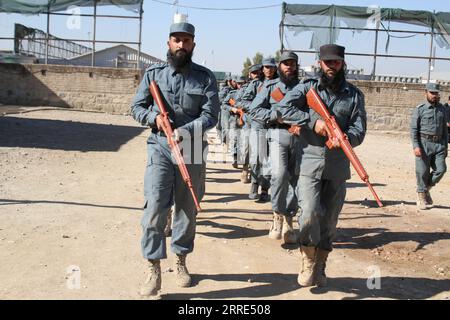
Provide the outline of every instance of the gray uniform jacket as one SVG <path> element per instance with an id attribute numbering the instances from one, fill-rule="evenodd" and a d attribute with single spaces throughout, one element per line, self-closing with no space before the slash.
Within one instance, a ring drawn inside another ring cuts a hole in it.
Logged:
<path id="1" fill-rule="evenodd" d="M 262 84 L 261 80 L 257 79 L 253 79 L 248 85 L 243 93 L 244 94 L 240 97 L 239 104 L 246 112 L 248 111 L 252 101 L 254 100 L 258 92 L 258 90 Z"/>
<path id="2" fill-rule="evenodd" d="M 315 111 L 309 108 L 306 103 L 306 94 L 311 87 L 315 89 L 342 130 L 348 137 L 350 144 L 354 147 L 362 143 L 365 137 L 367 120 L 365 108 L 364 95 L 358 88 L 346 81 L 343 82 L 337 92 L 332 92 L 323 87 L 318 79 L 308 79 L 298 85 L 292 90 L 288 91 L 284 99 L 280 102 L 283 112 L 282 116 L 286 122 L 297 124 L 302 126 L 301 136 L 305 139 L 308 144 L 303 150 L 302 161 L 300 171 L 302 175 L 313 177 L 318 179 L 337 180 L 346 180 L 350 178 L 350 164 L 342 149 L 328 149 L 325 144 L 327 138 L 318 135 L 313 131 L 316 121 L 321 117 Z M 309 114 L 309 121 L 304 126 L 305 113 Z M 285 111 L 283 107 L 287 107 Z"/>
<path id="3" fill-rule="evenodd" d="M 162 94 L 162 98 L 165 103 L 170 119 L 173 123 L 175 128 L 182 128 L 190 133 L 192 138 L 194 138 L 194 127 L 201 128 L 203 133 L 217 124 L 219 108 L 218 91 L 215 78 L 211 71 L 202 66 L 192 63 L 185 67 L 181 72 L 177 72 L 171 65 L 166 62 L 153 65 L 146 70 L 142 81 L 138 89 L 131 108 L 131 112 L 134 119 L 143 125 L 156 128 L 156 118 L 160 111 L 149 91 L 149 83 L 154 80 L 158 85 Z"/>
<path id="4" fill-rule="evenodd" d="M 260 92 L 259 92 L 251 105 L 250 110 L 251 108 L 250 114 L 253 120 L 266 127 L 276 123 L 278 117 L 283 115 L 283 111 L 280 107 L 280 102 L 275 100 L 271 95 L 276 89 L 280 89 L 281 93 L 284 95 L 293 88 L 286 87 L 286 84 L 281 81 L 277 78 L 264 83 Z M 304 120 L 306 124 L 307 119 L 305 116 Z M 289 122 L 287 120 L 287 125 Z"/>
<path id="5" fill-rule="evenodd" d="M 223 104 L 224 102 L 224 100 L 227 95 L 232 88 L 228 86 L 224 86 L 219 92 L 218 95 L 220 103 Z"/>
<path id="6" fill-rule="evenodd" d="M 423 151 L 423 147 L 421 144 L 421 139 L 420 135 L 423 134 L 441 136 L 440 140 L 435 142 L 447 145 L 448 143 L 448 133 L 445 107 L 441 104 L 434 106 L 428 102 L 418 105 L 413 111 L 411 121 L 411 137 L 414 148 L 420 147 Z"/>

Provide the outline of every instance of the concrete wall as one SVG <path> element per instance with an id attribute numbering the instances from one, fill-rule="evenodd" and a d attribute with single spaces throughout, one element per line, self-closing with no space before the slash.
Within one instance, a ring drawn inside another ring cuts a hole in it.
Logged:
<path id="1" fill-rule="evenodd" d="M 411 113 L 417 105 L 425 102 L 425 84 L 398 83 L 369 81 L 350 81 L 363 91 L 365 95 L 366 110 L 368 118 L 368 129 L 378 130 L 409 131 Z M 445 104 L 450 93 L 450 86 L 441 86 L 441 102 Z"/>
<path id="2" fill-rule="evenodd" d="M 113 113 L 124 113 L 128 111 L 139 82 L 140 71 L 132 69 L 98 68 L 32 64 L 28 65 L 14 64 L 0 64 L 0 104 L 7 104 L 37 106 L 53 106 L 102 111 Z"/>
<path id="3" fill-rule="evenodd" d="M 100 68 L 48 65 L 40 65 L 0 64 L 0 104 L 30 105 L 44 105 L 103 111 L 111 113 L 127 113 L 139 82 L 139 71 L 132 69 Z M 365 94 L 369 129 L 382 130 L 393 130 L 408 131 L 411 112 L 414 107 L 425 100 L 425 86 L 421 84 L 352 80 Z M 445 103 L 450 93 L 450 86 L 442 86 L 441 101 Z"/>

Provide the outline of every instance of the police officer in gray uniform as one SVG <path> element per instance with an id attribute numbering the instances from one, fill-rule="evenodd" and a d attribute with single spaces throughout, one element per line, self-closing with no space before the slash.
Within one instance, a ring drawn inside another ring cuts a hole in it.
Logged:
<path id="1" fill-rule="evenodd" d="M 332 242 L 335 236 L 338 217 L 344 203 L 346 192 L 346 180 L 350 179 L 350 163 L 340 146 L 338 141 L 332 140 L 332 148 L 328 149 L 325 144 L 327 140 L 327 129 L 325 123 L 317 113 L 306 106 L 306 95 L 310 88 L 314 88 L 336 120 L 342 130 L 347 136 L 352 147 L 356 147 L 362 143 L 366 132 L 366 117 L 364 95 L 358 88 L 346 81 L 345 76 L 346 65 L 344 59 L 345 51 L 344 47 L 332 44 L 320 46 L 319 64 L 320 66 L 319 79 L 309 79 L 298 85 L 286 95 L 280 105 L 280 109 L 289 110 L 284 112 L 283 118 L 287 120 L 297 120 L 302 127 L 300 135 L 308 144 L 303 148 L 298 185 L 299 204 L 301 212 L 299 219 L 300 240 L 302 259 L 302 264 L 298 279 L 298 283 L 303 286 L 310 286 L 315 284 L 324 287 L 327 283 L 325 268 L 328 255 L 332 248 Z M 309 119 L 306 124 L 304 119 Z"/>
<path id="2" fill-rule="evenodd" d="M 229 101 L 235 94 L 238 89 L 238 85 L 236 81 L 238 79 L 234 76 L 230 76 L 229 83 L 229 89 L 227 93 L 221 102 L 221 116 L 222 138 L 222 142 L 226 147 L 228 153 L 228 146 L 230 142 L 229 127 L 230 129 L 230 110 Z"/>
<path id="3" fill-rule="evenodd" d="M 417 205 L 420 210 L 424 210 L 433 205 L 433 201 L 429 191 L 434 186 L 441 180 L 446 170 L 446 164 L 445 160 L 448 152 L 448 136 L 446 114 L 445 107 L 439 103 L 440 99 L 439 92 L 440 88 L 439 84 L 431 83 L 426 84 L 426 96 L 427 102 L 416 107 L 413 112 L 411 120 L 411 137 L 414 150 L 418 198 Z"/>
<path id="4" fill-rule="evenodd" d="M 249 199 L 258 199 L 258 202 L 265 202 L 269 201 L 268 191 L 270 187 L 270 168 L 269 149 L 267 133 L 268 128 L 266 123 L 261 121 L 256 121 L 251 114 L 252 120 L 251 124 L 250 145 L 252 146 L 250 150 L 250 163 L 252 180 L 251 189 L 249 195 Z M 264 87 L 266 83 L 270 82 L 278 77 L 277 71 L 277 66 L 274 58 L 265 58 L 262 62 L 263 69 L 262 70 L 264 77 L 263 84 L 258 88 L 258 92 L 250 107 L 250 115 L 252 109 L 256 107 L 260 104 L 266 104 L 270 96 L 270 92 L 266 91 L 262 93 Z M 258 197 L 258 189 L 261 185 L 261 193 Z M 257 95 L 261 95 L 259 99 Z"/>
<path id="5" fill-rule="evenodd" d="M 231 84 L 231 77 L 232 76 L 228 75 L 225 78 L 225 82 L 223 87 L 219 90 L 219 94 L 218 95 L 220 104 L 222 105 L 226 96 L 227 96 L 228 92 L 232 89 Z M 225 143 L 225 135 L 223 132 L 223 113 L 222 108 L 219 113 L 219 117 L 218 122 L 216 127 L 219 139 L 220 139 L 221 143 Z"/>
<path id="6" fill-rule="evenodd" d="M 194 25 L 184 22 L 171 24 L 168 45 L 168 62 L 154 65 L 146 70 L 131 107 L 131 113 L 134 119 L 143 125 L 150 127 L 152 132 L 147 142 L 148 158 L 144 181 L 145 206 L 141 223 L 143 230 L 141 245 L 143 257 L 149 261 L 149 275 L 140 292 L 143 296 L 156 295 L 161 287 L 161 276 L 160 259 L 166 259 L 166 241 L 164 231 L 169 210 L 174 202 L 173 225 L 171 244 L 171 249 L 176 255 L 176 273 L 178 286 L 189 287 L 192 280 L 186 267 L 186 255 L 193 251 L 196 225 L 196 208 L 190 192 L 172 158 L 167 139 L 162 130 L 161 116 L 157 105 L 149 92 L 149 83 L 156 80 L 175 132 L 175 139 L 181 143 L 187 168 L 190 174 L 197 197 L 201 201 L 205 191 L 206 161 L 203 157 L 203 149 L 207 147 L 207 142 L 203 138 L 205 131 L 215 126 L 217 122 L 219 109 L 218 91 L 215 77 L 210 70 L 192 62 L 191 58 L 195 44 L 194 40 L 195 30 Z"/>
<path id="7" fill-rule="evenodd" d="M 225 99 L 225 104 L 221 106 L 229 113 L 229 131 L 228 135 L 229 141 L 229 152 L 231 153 L 233 160 L 232 164 L 233 168 L 238 168 L 238 153 L 240 133 L 239 116 L 236 112 L 237 105 L 232 106 L 230 100 L 232 99 L 236 103 L 240 98 L 243 94 L 246 86 L 245 79 L 244 77 L 235 76 L 234 80 L 236 84 L 236 90 L 231 90 Z"/>
<path id="8" fill-rule="evenodd" d="M 278 68 L 279 78 L 266 82 L 251 108 L 251 115 L 255 121 L 266 124 L 269 128 L 271 175 L 270 188 L 271 186 L 271 199 L 273 214 L 273 222 L 268 236 L 273 239 L 283 239 L 284 243 L 292 244 L 297 242 L 293 228 L 293 218 L 296 214 L 298 209 L 298 201 L 295 193 L 298 177 L 298 173 L 300 162 L 300 137 L 289 132 L 290 125 L 280 121 L 279 103 L 289 90 L 291 90 L 299 83 L 298 74 L 298 56 L 293 52 L 286 51 L 281 56 Z"/>
<path id="9" fill-rule="evenodd" d="M 252 120 L 249 114 L 248 115 L 250 105 L 256 95 L 262 84 L 262 77 L 261 72 L 262 64 L 256 64 L 249 67 L 249 77 L 250 81 L 246 87 L 241 97 L 237 102 L 238 106 L 245 112 L 244 117 L 244 125 L 241 131 L 241 138 L 240 140 L 241 146 L 239 151 L 243 154 L 240 155 L 241 162 L 243 163 L 243 168 L 241 176 L 241 182 L 246 183 L 250 183 L 249 174 L 250 148 L 251 150 L 250 141 L 250 136 L 251 124 Z M 253 180 L 256 178 L 251 176 Z"/>

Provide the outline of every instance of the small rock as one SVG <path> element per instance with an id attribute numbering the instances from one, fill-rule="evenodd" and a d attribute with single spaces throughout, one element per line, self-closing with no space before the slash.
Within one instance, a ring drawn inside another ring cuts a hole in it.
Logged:
<path id="1" fill-rule="evenodd" d="M 248 279 L 247 281 L 248 283 L 252 283 L 253 282 L 252 279 Z"/>
<path id="2" fill-rule="evenodd" d="M 62 235 L 62 238 L 70 238 L 70 236 L 66 235 Z"/>
<path id="3" fill-rule="evenodd" d="M 174 270 L 170 267 L 169 267 L 163 271 L 166 273 L 174 272 L 172 271 Z"/>

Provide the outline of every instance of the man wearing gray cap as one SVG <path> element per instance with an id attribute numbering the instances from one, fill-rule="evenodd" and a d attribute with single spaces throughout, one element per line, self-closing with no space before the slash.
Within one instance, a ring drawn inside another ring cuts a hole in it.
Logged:
<path id="1" fill-rule="evenodd" d="M 273 215 L 273 221 L 269 233 L 269 237 L 273 239 L 282 239 L 283 243 L 290 244 L 296 243 L 297 240 L 293 228 L 293 218 L 297 213 L 298 207 L 298 203 L 295 191 L 298 178 L 299 159 L 300 151 L 300 143 L 299 136 L 295 135 L 288 131 L 290 125 L 283 122 L 279 108 L 279 103 L 288 91 L 292 90 L 299 82 L 298 73 L 298 56 L 293 52 L 286 51 L 281 55 L 277 73 L 278 71 L 279 78 L 267 82 L 262 86 L 262 90 L 258 93 L 251 106 L 250 115 L 254 121 L 269 128 L 269 144 L 271 171 L 270 187 L 271 189 L 271 199 Z"/>
<path id="2" fill-rule="evenodd" d="M 426 84 L 426 103 L 418 105 L 413 111 L 411 119 L 411 136 L 415 158 L 415 166 L 417 186 L 417 206 L 419 210 L 424 210 L 432 206 L 433 202 L 430 193 L 430 189 L 440 181 L 446 171 L 446 159 L 448 151 L 448 133 L 445 107 L 440 102 L 440 88 L 439 84 L 431 83 Z"/>
<path id="3" fill-rule="evenodd" d="M 227 112 L 229 117 L 228 130 L 227 139 L 228 137 L 228 150 L 231 154 L 233 159 L 232 165 L 234 169 L 238 168 L 238 147 L 239 129 L 238 122 L 239 116 L 237 113 L 236 102 L 239 100 L 243 93 L 243 87 L 245 84 L 245 78 L 235 75 L 232 77 L 232 81 L 235 85 L 235 89 L 230 91 L 224 100 L 221 108 Z"/>
<path id="4" fill-rule="evenodd" d="M 164 232 L 169 211 L 174 203 L 171 249 L 175 255 L 177 284 L 182 287 L 191 286 L 191 278 L 186 266 L 186 255 L 193 251 L 196 225 L 196 207 L 190 192 L 177 166 L 173 161 L 168 142 L 163 130 L 162 115 L 149 90 L 150 81 L 155 81 L 159 87 L 161 95 L 174 130 L 174 139 L 181 144 L 187 169 L 190 175 L 196 196 L 200 202 L 205 192 L 206 159 L 202 155 L 208 143 L 203 139 L 205 131 L 216 125 L 219 111 L 218 91 L 215 77 L 209 69 L 194 63 L 191 59 L 195 45 L 194 39 L 195 29 L 193 25 L 188 23 L 176 23 L 171 25 L 168 45 L 167 62 L 154 65 L 148 68 L 138 89 L 131 107 L 131 113 L 134 119 L 143 125 L 150 127 L 152 132 L 147 142 L 148 160 L 144 180 L 144 195 L 145 199 L 144 212 L 141 222 L 143 233 L 141 244 L 142 254 L 149 264 L 149 275 L 139 293 L 144 296 L 157 295 L 161 287 L 161 271 L 160 260 L 166 258 L 166 238 Z"/>
<path id="5" fill-rule="evenodd" d="M 267 137 L 268 126 L 264 123 L 263 123 L 252 120 L 250 139 L 250 156 L 251 178 L 252 182 L 249 197 L 251 199 L 258 199 L 257 202 L 268 202 L 269 198 L 268 191 L 270 187 L 270 171 L 269 148 Z M 262 63 L 263 85 L 260 86 L 260 92 L 266 83 L 278 78 L 276 62 L 274 58 L 263 58 Z M 258 196 L 258 189 L 261 185 L 261 192 Z M 251 103 L 253 104 L 255 100 Z"/>
<path id="6" fill-rule="evenodd" d="M 232 88 L 231 81 L 231 76 L 227 75 L 224 80 L 224 85 L 220 90 L 218 95 L 220 104 L 222 105 L 226 96 Z M 224 126 L 223 121 L 224 123 L 224 112 L 221 110 L 219 113 L 219 117 L 218 122 L 216 127 L 219 139 L 220 139 L 221 143 L 224 143 L 225 141 Z M 228 122 L 228 118 L 225 118 L 226 122 Z"/>
<path id="7" fill-rule="evenodd" d="M 300 168 L 300 176 L 297 184 L 300 210 L 299 223 L 299 237 L 301 256 L 301 267 L 298 278 L 298 283 L 303 286 L 324 286 L 328 283 L 325 272 L 326 262 L 329 254 L 332 250 L 332 243 L 336 234 L 336 228 L 339 214 L 343 206 L 346 193 L 346 180 L 350 179 L 350 163 L 337 140 L 329 140 L 332 144 L 330 149 L 326 146 L 328 128 L 317 112 L 307 106 L 306 95 L 311 87 L 316 91 L 347 137 L 352 147 L 356 147 L 363 142 L 366 131 L 366 117 L 364 95 L 358 88 L 346 81 L 345 76 L 345 48 L 334 44 L 320 46 L 319 61 L 320 68 L 319 79 L 308 79 L 298 85 L 288 93 L 280 104 L 280 109 L 284 111 L 283 118 L 301 126 L 301 131 L 300 135 L 307 143 L 303 150 Z"/>
<path id="8" fill-rule="evenodd" d="M 250 81 L 245 88 L 243 93 L 239 100 L 237 101 L 237 105 L 245 112 L 244 117 L 244 125 L 240 133 L 240 147 L 238 151 L 240 152 L 239 156 L 243 165 L 243 169 L 241 175 L 241 182 L 246 183 L 250 183 L 249 172 L 250 150 L 251 148 L 249 139 L 250 139 L 251 122 L 252 122 L 251 118 L 248 113 L 249 111 L 249 107 L 251 103 L 255 97 L 262 83 L 262 76 L 261 72 L 262 66 L 261 64 L 256 64 L 249 67 L 249 77 Z"/>

